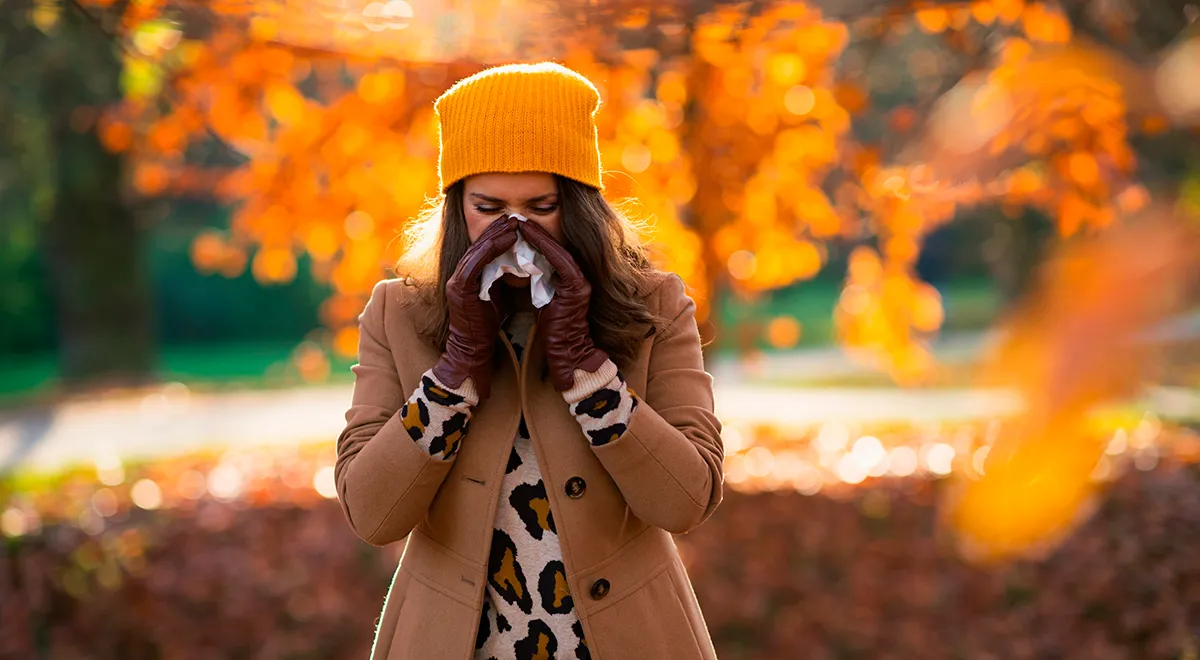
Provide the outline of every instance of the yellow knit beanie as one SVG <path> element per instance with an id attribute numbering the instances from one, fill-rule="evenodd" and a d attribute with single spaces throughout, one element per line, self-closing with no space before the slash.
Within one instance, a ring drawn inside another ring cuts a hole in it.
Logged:
<path id="1" fill-rule="evenodd" d="M 540 62 L 531 64 L 512 64 L 490 68 L 458 81 L 434 102 L 439 130 L 439 179 L 442 192 L 459 180 L 476 173 L 535 171 L 556 173 L 604 191 L 595 116 L 601 97 L 595 86 L 579 73 L 553 62 Z"/>

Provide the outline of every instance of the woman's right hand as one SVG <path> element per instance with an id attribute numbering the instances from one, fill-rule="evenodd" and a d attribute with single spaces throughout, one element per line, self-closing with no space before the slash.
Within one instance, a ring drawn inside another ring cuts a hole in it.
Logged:
<path id="1" fill-rule="evenodd" d="M 449 334 L 444 352 L 433 368 L 433 373 L 444 385 L 454 388 L 460 387 L 467 377 L 471 377 L 480 401 L 489 396 L 493 353 L 500 322 L 500 314 L 494 296 L 492 301 L 480 300 L 481 275 L 485 266 L 513 246 L 517 239 L 516 227 L 519 220 L 514 216 L 506 214 L 491 223 L 467 250 L 446 286 L 446 297 L 449 314 Z"/>

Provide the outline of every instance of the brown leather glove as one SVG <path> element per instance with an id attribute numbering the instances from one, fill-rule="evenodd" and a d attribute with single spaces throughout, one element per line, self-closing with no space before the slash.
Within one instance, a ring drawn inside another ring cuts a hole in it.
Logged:
<path id="1" fill-rule="evenodd" d="M 533 220 L 519 223 L 518 230 L 533 247 L 544 255 L 559 277 L 554 295 L 548 303 L 538 311 L 538 337 L 545 353 L 552 381 L 556 389 L 561 392 L 570 389 L 574 383 L 574 370 L 578 368 L 588 372 L 596 372 L 610 356 L 594 345 L 590 332 L 588 314 L 592 288 L 570 253 L 543 228 Z"/>
<path id="2" fill-rule="evenodd" d="M 492 301 L 480 300 L 481 274 L 486 265 L 514 245 L 517 239 L 516 226 L 519 220 L 510 215 L 505 215 L 492 222 L 467 250 L 446 286 L 446 297 L 449 310 L 449 334 L 445 350 L 433 369 L 433 374 L 448 387 L 460 387 L 467 377 L 471 377 L 481 401 L 489 396 L 493 354 L 500 323 L 500 313 L 494 296 Z"/>

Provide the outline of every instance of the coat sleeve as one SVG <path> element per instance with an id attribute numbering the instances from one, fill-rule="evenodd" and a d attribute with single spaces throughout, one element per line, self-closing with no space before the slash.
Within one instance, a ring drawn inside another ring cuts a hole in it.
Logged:
<path id="1" fill-rule="evenodd" d="M 704 370 L 700 338 L 695 318 L 695 304 L 678 275 L 670 274 L 660 286 L 660 314 L 669 319 L 668 327 L 657 333 L 650 353 L 645 392 L 639 393 L 641 399 L 631 412 L 627 428 L 613 441 L 593 446 L 593 451 L 618 486 L 633 513 L 646 522 L 674 533 L 684 533 L 706 520 L 722 499 L 723 469 L 723 451 L 720 422 L 714 412 L 712 377 Z"/>
<path id="2" fill-rule="evenodd" d="M 404 538 L 425 515 L 437 490 L 452 466 L 454 457 L 445 459 L 439 454 L 434 455 L 415 442 L 406 426 L 403 410 L 406 399 L 384 329 L 385 312 L 389 297 L 388 282 L 378 283 L 359 319 L 360 337 L 358 363 L 350 368 L 355 376 L 352 403 L 346 414 L 346 426 L 338 438 L 335 477 L 339 500 L 346 517 L 356 534 L 373 545 L 384 545 Z"/>

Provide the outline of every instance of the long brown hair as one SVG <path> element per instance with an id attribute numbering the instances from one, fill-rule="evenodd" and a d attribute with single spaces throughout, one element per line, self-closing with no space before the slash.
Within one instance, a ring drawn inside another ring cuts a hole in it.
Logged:
<path id="1" fill-rule="evenodd" d="M 627 366 L 634 360 L 647 334 L 646 326 L 660 327 L 663 320 L 649 311 L 645 298 L 658 271 L 651 265 L 646 248 L 638 239 L 635 224 L 611 205 L 597 189 L 556 174 L 566 247 L 592 286 L 589 321 L 593 341 L 619 366 Z M 462 199 L 464 180 L 458 180 L 442 195 L 432 199 L 408 229 L 405 254 L 396 266 L 396 272 L 419 291 L 418 298 L 429 312 L 428 318 L 418 320 L 421 335 L 439 350 L 444 350 L 449 332 L 449 315 L 445 292 L 447 283 L 470 245 Z"/>

